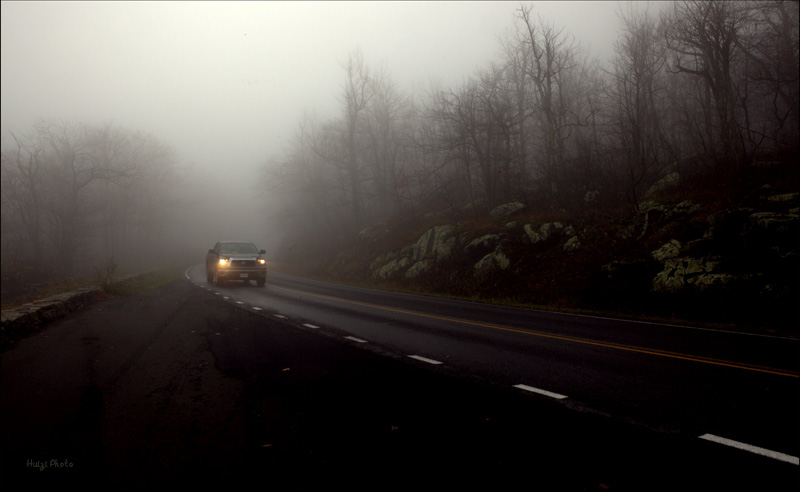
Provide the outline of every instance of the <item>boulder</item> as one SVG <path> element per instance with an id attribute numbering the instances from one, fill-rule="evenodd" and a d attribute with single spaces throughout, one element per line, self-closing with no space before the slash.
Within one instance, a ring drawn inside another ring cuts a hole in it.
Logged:
<path id="1" fill-rule="evenodd" d="M 704 237 L 703 238 L 692 240 L 681 246 L 681 250 L 684 255 L 696 257 L 701 257 L 711 255 L 720 250 L 715 247 L 716 243 L 713 239 Z"/>
<path id="2" fill-rule="evenodd" d="M 577 250 L 580 249 L 581 245 L 580 241 L 579 241 L 577 236 L 572 236 L 567 240 L 563 246 L 563 250 L 568 253 L 572 253 Z"/>
<path id="3" fill-rule="evenodd" d="M 667 243 L 657 250 L 651 252 L 651 256 L 657 261 L 664 263 L 668 259 L 674 258 L 680 253 L 681 245 L 682 244 L 678 241 L 674 239 Z"/>
<path id="4" fill-rule="evenodd" d="M 638 209 L 639 213 L 644 214 L 662 214 L 667 212 L 667 207 L 660 203 L 653 201 L 644 201 L 639 204 Z"/>
<path id="5" fill-rule="evenodd" d="M 696 292 L 705 292 L 715 290 L 727 290 L 736 279 L 733 275 L 722 273 L 717 274 L 700 274 L 687 280 L 688 284 L 693 287 Z"/>
<path id="6" fill-rule="evenodd" d="M 557 236 L 561 234 L 564 229 L 564 225 L 559 222 L 554 222 L 550 223 L 546 223 L 542 225 L 536 230 L 531 224 L 527 224 L 524 226 L 524 230 L 528 238 L 532 244 L 536 244 Z"/>
<path id="7" fill-rule="evenodd" d="M 383 266 L 376 272 L 375 276 L 381 279 L 386 280 L 398 277 L 403 271 L 411 265 L 411 261 L 407 258 L 403 258 L 395 259 Z"/>
<path id="8" fill-rule="evenodd" d="M 769 202 L 780 203 L 796 203 L 800 202 L 800 193 L 788 193 L 784 194 L 774 195 L 767 198 Z"/>
<path id="9" fill-rule="evenodd" d="M 748 233 L 780 235 L 786 233 L 794 233 L 798 228 L 799 221 L 797 215 L 771 212 L 760 212 L 751 214 L 748 218 L 748 222 L 746 228 Z"/>
<path id="10" fill-rule="evenodd" d="M 669 190 L 678 187 L 680 184 L 680 176 L 678 172 L 674 172 L 667 175 L 660 179 L 649 188 L 644 195 L 646 199 L 660 192 Z"/>
<path id="11" fill-rule="evenodd" d="M 495 218 L 504 216 L 509 215 L 525 208 L 525 205 L 519 202 L 512 202 L 510 203 L 504 204 L 494 208 L 490 211 L 490 215 Z"/>
<path id="12" fill-rule="evenodd" d="M 668 218 L 672 218 L 681 215 L 690 215 L 702 211 L 703 207 L 688 200 L 684 200 L 686 201 L 681 202 L 668 211 L 667 216 Z"/>
<path id="13" fill-rule="evenodd" d="M 411 254 L 411 259 L 415 261 L 419 261 L 424 259 L 445 260 L 451 256 L 455 249 L 458 242 L 457 227 L 452 225 L 443 225 L 434 227 L 425 232 L 412 247 Z"/>
<path id="14" fill-rule="evenodd" d="M 711 238 L 724 242 L 738 240 L 743 232 L 748 217 L 754 210 L 745 208 L 741 209 L 736 209 L 725 209 L 708 216 L 707 220 L 709 225 L 704 237 Z"/>
<path id="15" fill-rule="evenodd" d="M 413 264 L 405 273 L 405 278 L 412 279 L 416 278 L 427 270 L 430 264 L 429 260 L 423 260 Z"/>
<path id="16" fill-rule="evenodd" d="M 656 275 L 652 282 L 652 288 L 654 292 L 663 293 L 677 293 L 682 291 L 688 287 L 693 287 L 698 281 L 698 277 L 711 274 L 715 274 L 717 279 L 710 277 L 700 279 L 700 285 L 711 285 L 725 277 L 730 277 L 729 275 L 717 274 L 714 271 L 719 262 L 713 259 L 699 258 L 669 258 L 664 260 L 664 269 Z"/>
<path id="17" fill-rule="evenodd" d="M 510 261 L 508 257 L 498 249 L 486 255 L 473 266 L 473 277 L 480 279 L 485 279 L 493 273 L 499 270 L 506 270 L 510 265 Z"/>
<path id="18" fill-rule="evenodd" d="M 485 255 L 496 248 L 500 240 L 500 236 L 496 234 L 488 234 L 470 241 L 464 248 L 464 252 L 469 255 Z"/>
<path id="19" fill-rule="evenodd" d="M 393 252 L 390 252 L 385 254 L 380 255 L 371 262 L 369 266 L 369 270 L 373 272 L 381 267 L 381 265 L 385 265 L 388 261 L 397 257 L 397 254 Z"/>
<path id="20" fill-rule="evenodd" d="M 743 236 L 745 244 L 752 254 L 761 255 L 770 250 L 783 257 L 796 253 L 797 238 L 800 237 L 800 219 L 799 215 L 771 212 L 759 212 L 748 215 L 744 228 Z"/>

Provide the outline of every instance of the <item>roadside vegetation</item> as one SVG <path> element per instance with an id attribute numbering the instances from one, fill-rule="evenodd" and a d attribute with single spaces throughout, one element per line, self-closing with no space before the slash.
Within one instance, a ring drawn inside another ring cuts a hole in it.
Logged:
<path id="1" fill-rule="evenodd" d="M 184 272 L 189 265 L 182 265 L 153 270 L 123 281 L 109 282 L 101 285 L 104 295 L 111 297 L 123 297 L 133 295 L 159 287 L 183 276 Z"/>
<path id="2" fill-rule="evenodd" d="M 104 265 L 102 269 L 98 268 L 95 275 L 74 280 L 62 281 L 57 280 L 39 285 L 29 290 L 20 290 L 16 294 L 2 295 L 2 310 L 10 309 L 51 296 L 72 291 L 83 287 L 98 286 L 100 290 L 100 297 L 106 299 L 133 295 L 150 290 L 168 283 L 182 276 L 188 265 L 167 267 L 156 269 L 128 278 L 116 275 L 115 270 L 109 271 L 108 265 Z"/>

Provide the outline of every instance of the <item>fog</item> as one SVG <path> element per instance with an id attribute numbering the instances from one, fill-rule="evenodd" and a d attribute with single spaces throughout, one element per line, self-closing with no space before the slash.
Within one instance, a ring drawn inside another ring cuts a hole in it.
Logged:
<path id="1" fill-rule="evenodd" d="M 405 89 L 437 79 L 447 86 L 458 82 L 494 58 L 498 50 L 497 37 L 512 26 L 517 2 L 6 2 L 2 2 L 2 130 L 26 128 L 37 118 L 56 118 L 80 121 L 106 121 L 148 131 L 176 146 L 185 161 L 210 170 L 222 164 L 253 168 L 286 142 L 303 111 L 331 114 L 339 109 L 337 98 L 343 80 L 342 61 L 357 47 L 371 64 L 385 62 L 395 81 Z M 535 11 L 569 30 L 598 56 L 609 56 L 615 35 L 615 2 L 536 2 Z"/>
<path id="2" fill-rule="evenodd" d="M 400 90 L 412 94 L 431 86 L 454 87 L 499 57 L 499 38 L 514 25 L 519 2 L 2 2 L 2 148 L 15 147 L 10 134 L 23 135 L 39 120 L 114 126 L 150 134 L 176 151 L 177 163 L 193 193 L 181 201 L 197 214 L 184 220 L 179 233 L 205 244 L 197 244 L 198 252 L 207 249 L 215 239 L 237 238 L 268 242 L 268 234 L 253 216 L 266 213 L 255 189 L 262 167 L 284 151 L 304 114 L 313 113 L 323 120 L 340 114 L 345 60 L 357 49 L 372 68 L 383 65 Z M 619 2 L 569 2 L 535 2 L 533 12 L 574 36 L 589 56 L 603 63 L 611 57 L 617 29 Z"/>

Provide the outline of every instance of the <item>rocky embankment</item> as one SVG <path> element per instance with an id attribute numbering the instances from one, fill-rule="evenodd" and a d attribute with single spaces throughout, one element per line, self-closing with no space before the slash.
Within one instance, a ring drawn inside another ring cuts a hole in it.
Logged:
<path id="1" fill-rule="evenodd" d="M 589 216 L 573 221 L 532 222 L 523 203 L 509 203 L 491 210 L 492 230 L 476 231 L 456 222 L 435 225 L 402 247 L 380 252 L 382 242 L 393 232 L 383 223 L 362 230 L 358 239 L 361 252 L 374 252 L 364 262 L 366 276 L 376 283 L 403 285 L 412 288 L 429 286 L 463 295 L 488 293 L 489 284 L 499 295 L 530 304 L 557 304 L 574 308 L 639 310 L 642 314 L 698 316 L 709 321 L 739 322 L 743 313 L 767 309 L 748 320 L 758 324 L 778 324 L 795 321 L 798 290 L 800 227 L 800 193 L 774 193 L 767 185 L 749 198 L 746 205 L 733 208 L 714 208 L 687 200 L 675 204 L 653 200 L 641 203 L 635 216 L 628 220 L 596 220 Z"/>

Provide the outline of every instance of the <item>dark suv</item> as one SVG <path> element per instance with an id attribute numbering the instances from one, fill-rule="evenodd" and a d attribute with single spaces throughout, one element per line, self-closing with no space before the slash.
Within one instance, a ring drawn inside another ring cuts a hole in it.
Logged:
<path id="1" fill-rule="evenodd" d="M 222 286 L 228 280 L 240 280 L 247 284 L 249 280 L 255 280 L 258 286 L 264 286 L 266 281 L 267 269 L 266 261 L 263 257 L 266 251 L 257 249 L 255 245 L 247 242 L 229 241 L 217 242 L 213 249 L 209 249 L 206 258 L 206 264 L 207 282 Z"/>

